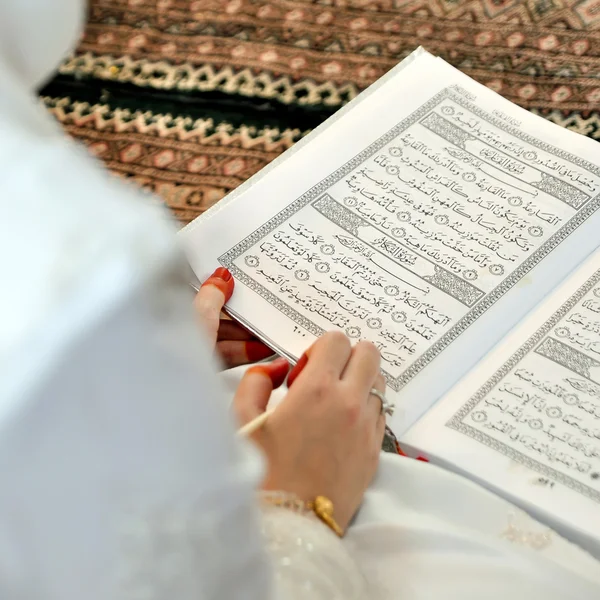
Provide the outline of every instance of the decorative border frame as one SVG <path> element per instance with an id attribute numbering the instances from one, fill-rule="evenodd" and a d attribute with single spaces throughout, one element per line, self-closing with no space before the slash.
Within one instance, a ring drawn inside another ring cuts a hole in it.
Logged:
<path id="1" fill-rule="evenodd" d="M 422 257 L 397 240 L 391 238 L 394 242 L 403 246 L 408 253 L 412 253 L 430 263 L 434 268 L 434 275 L 427 275 L 422 277 L 413 270 L 407 269 L 419 278 L 454 298 L 469 308 L 475 304 L 478 300 L 484 297 L 485 293 L 481 290 L 467 281 L 453 274 L 446 269 L 436 264 L 426 257 Z M 358 228 L 363 227 L 372 227 L 383 235 L 387 235 L 375 226 L 367 223 L 363 218 L 349 211 L 328 194 L 324 194 L 311 204 L 315 210 L 338 226 L 358 238 Z M 370 243 L 361 240 L 361 242 L 374 249 Z M 380 250 L 375 250 L 384 255 Z"/>
<path id="2" fill-rule="evenodd" d="M 539 140 L 487 113 L 461 96 L 461 89 L 455 86 L 445 88 L 342 166 L 322 180 L 220 257 L 219 261 L 232 272 L 234 276 L 303 328 L 317 336 L 323 333 L 322 329 L 300 314 L 234 265 L 233 261 L 301 209 L 318 198 L 322 194 L 408 128 L 417 122 L 445 99 L 449 99 L 493 125 L 534 146 L 582 168 L 600 177 L 600 168 L 587 161 Z M 600 206 L 600 193 L 590 200 L 561 228 L 557 231 L 535 252 L 495 288 L 485 296 L 448 331 L 397 378 L 388 377 L 387 382 L 393 390 L 398 391 L 403 387 L 511 289 L 520 280 L 595 212 Z"/>
<path id="3" fill-rule="evenodd" d="M 590 377 L 590 369 L 600 367 L 600 363 L 592 358 L 565 344 L 549 336 L 536 348 L 535 353 L 560 365 L 595 383 Z"/>
<path id="4" fill-rule="evenodd" d="M 534 459 L 475 428 L 462 421 L 490 392 L 527 355 L 536 351 L 538 345 L 548 333 L 600 280 L 600 269 L 585 283 L 520 347 L 452 417 L 446 424 L 447 427 L 465 435 L 533 470 L 560 483 L 600 504 L 600 492 Z"/>

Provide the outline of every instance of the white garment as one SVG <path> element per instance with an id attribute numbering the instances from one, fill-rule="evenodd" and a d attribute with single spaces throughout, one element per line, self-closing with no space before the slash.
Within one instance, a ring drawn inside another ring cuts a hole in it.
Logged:
<path id="1" fill-rule="evenodd" d="M 14 600 L 114 600 L 121 598 L 196 600 L 269 598 L 277 574 L 280 598 L 320 597 L 304 585 L 311 582 L 323 598 L 352 597 L 362 582 L 341 542 L 319 522 L 275 509 L 265 512 L 263 527 L 280 532 L 285 521 L 287 534 L 268 538 L 276 560 L 269 560 L 261 534 L 255 493 L 261 474 L 261 458 L 235 438 L 209 351 L 205 348 L 191 307 L 192 298 L 174 241 L 174 228 L 163 211 L 134 189 L 112 178 L 82 150 L 69 141 L 35 98 L 34 87 L 42 82 L 75 40 L 83 15 L 81 0 L 0 0 L 0 275 L 2 283 L 0 300 L 0 598 Z M 299 551 L 298 539 L 313 551 Z"/>
<path id="2" fill-rule="evenodd" d="M 1 0 L 0 5 L 0 277 L 0 599 L 23 600 L 114 600 L 118 598 L 192 600 L 290 598 L 375 598 L 363 585 L 398 585 L 398 597 L 493 598 L 496 588 L 520 598 L 515 582 L 537 587 L 530 597 L 554 598 L 568 585 L 576 598 L 592 597 L 582 580 L 530 553 L 514 551 L 498 541 L 476 535 L 463 523 L 454 523 L 443 511 L 411 509 L 410 498 L 397 490 L 428 488 L 430 468 L 400 460 L 401 472 L 386 475 L 386 459 L 379 478 L 393 484 L 389 493 L 370 495 L 352 533 L 344 544 L 318 521 L 275 508 L 260 515 L 253 498 L 262 467 L 258 454 L 235 438 L 215 369 L 198 332 L 171 226 L 162 212 L 131 188 L 108 177 L 100 166 L 68 140 L 36 101 L 33 91 L 70 46 L 81 19 L 80 0 Z M 455 572 L 470 572 L 474 567 L 484 569 L 457 581 Z M 366 583 L 353 553 L 371 577 Z M 260 536 L 261 520 L 267 545 Z M 376 570 L 385 566 L 385 578 Z M 522 582 L 531 573 L 533 583 Z"/>
<path id="3" fill-rule="evenodd" d="M 368 583 L 368 597 L 380 600 L 465 600 L 469 599 L 518 600 L 577 598 L 600 598 L 600 562 L 509 503 L 462 477 L 429 464 L 398 456 L 387 454 L 382 456 L 377 476 L 367 492 L 361 508 L 344 541 Z M 222 380 L 231 398 L 247 367 L 241 367 L 223 372 Z M 285 390 L 279 389 L 274 392 L 270 403 L 275 405 L 284 399 Z"/>

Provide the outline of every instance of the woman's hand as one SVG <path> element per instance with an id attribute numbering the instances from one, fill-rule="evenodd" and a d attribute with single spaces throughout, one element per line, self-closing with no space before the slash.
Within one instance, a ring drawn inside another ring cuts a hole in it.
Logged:
<path id="1" fill-rule="evenodd" d="M 303 500 L 311 501 L 321 494 L 331 499 L 335 506 L 334 518 L 345 530 L 358 509 L 364 494 L 376 471 L 385 428 L 385 417 L 381 413 L 381 401 L 369 392 L 373 387 L 384 393 L 385 383 L 380 371 L 380 355 L 375 346 L 367 342 L 360 342 L 352 349 L 349 339 L 340 332 L 331 332 L 319 339 L 303 356 L 288 377 L 289 392 L 261 429 L 252 436 L 266 454 L 268 466 L 264 489 L 284 491 L 295 494 Z M 239 387 L 233 404 L 243 425 L 264 411 L 276 379 L 264 365 L 250 368 Z M 281 370 L 287 371 L 282 361 Z"/>
<path id="2" fill-rule="evenodd" d="M 234 288 L 234 280 L 228 270 L 220 267 L 202 285 L 195 299 L 195 306 L 206 330 L 211 344 L 220 356 L 226 368 L 230 368 L 241 365 L 259 361 L 273 355 L 273 351 L 241 326 L 222 314 L 222 310 L 227 301 L 231 298 Z"/>

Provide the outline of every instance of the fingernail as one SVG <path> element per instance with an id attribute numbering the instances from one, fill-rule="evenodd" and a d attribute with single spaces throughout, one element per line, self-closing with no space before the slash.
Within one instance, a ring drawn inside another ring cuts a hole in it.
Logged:
<path id="1" fill-rule="evenodd" d="M 221 291 L 225 297 L 225 304 L 229 301 L 233 293 L 235 282 L 229 270 L 223 267 L 219 267 L 202 285 L 203 288 L 208 285 L 212 285 Z"/>
<path id="2" fill-rule="evenodd" d="M 249 341 L 245 343 L 245 349 L 249 362 L 257 362 L 265 359 L 274 354 L 274 352 L 267 346 L 261 342 L 257 341 Z"/>
<path id="3" fill-rule="evenodd" d="M 260 373 L 270 378 L 272 383 L 273 389 L 280 387 L 284 382 L 289 370 L 289 362 L 284 358 L 278 358 L 270 363 L 254 366 L 249 369 L 248 372 L 256 373 Z"/>
<path id="4" fill-rule="evenodd" d="M 308 361 L 308 356 L 305 352 L 300 358 L 292 369 L 288 377 L 287 384 L 290 388 L 295 380 L 300 374 L 306 365 Z"/>
<path id="5" fill-rule="evenodd" d="M 288 361 L 284 358 L 279 358 L 269 364 L 274 389 L 279 388 L 284 382 L 289 371 L 290 367 Z"/>
<path id="6" fill-rule="evenodd" d="M 230 272 L 227 268 L 223 267 L 220 267 L 216 269 L 211 277 L 217 277 L 222 279 L 226 282 L 230 281 L 232 278 L 232 276 Z"/>

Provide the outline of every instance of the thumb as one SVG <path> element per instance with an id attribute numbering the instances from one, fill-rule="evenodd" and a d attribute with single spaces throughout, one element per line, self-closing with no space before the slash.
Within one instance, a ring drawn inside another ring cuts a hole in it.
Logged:
<path id="1" fill-rule="evenodd" d="M 289 364 L 285 358 L 279 358 L 270 363 L 254 366 L 247 370 L 239 385 L 234 398 L 233 406 L 241 426 L 243 426 L 262 414 L 266 410 L 272 391 L 282 385 L 289 370 Z"/>
<path id="2" fill-rule="evenodd" d="M 216 343 L 220 319 L 221 311 L 224 305 L 230 298 L 233 292 L 234 282 L 232 275 L 227 269 L 220 267 L 203 283 L 195 299 L 195 306 L 202 320 L 210 342 L 212 346 Z"/>

